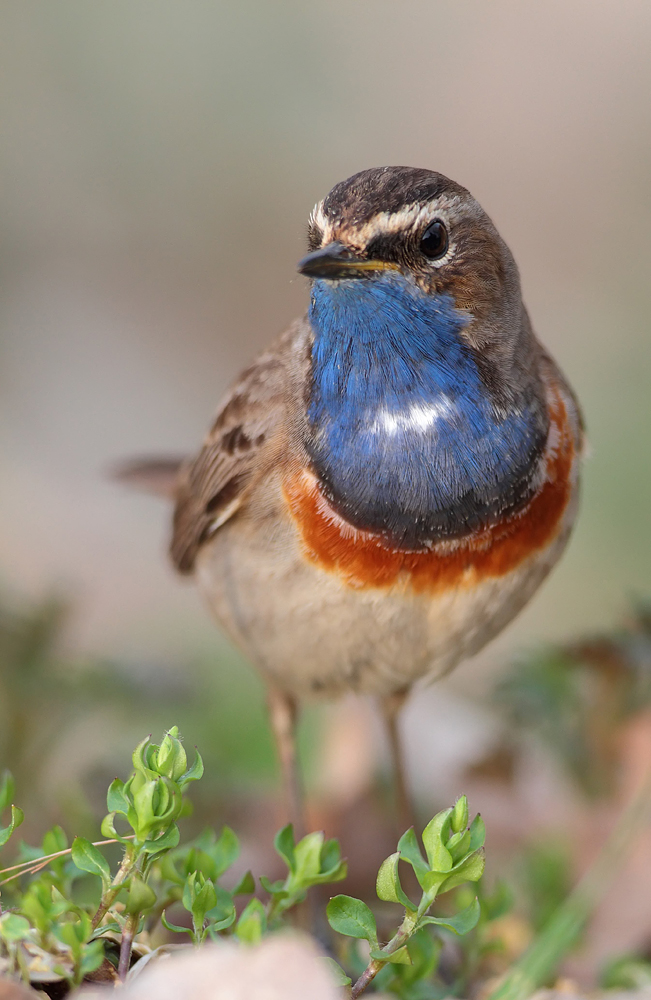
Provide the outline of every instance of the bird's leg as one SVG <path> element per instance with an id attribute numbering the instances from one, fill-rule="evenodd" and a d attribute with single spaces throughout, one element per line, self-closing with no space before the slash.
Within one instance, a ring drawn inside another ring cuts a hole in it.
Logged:
<path id="1" fill-rule="evenodd" d="M 380 703 L 385 723 L 390 750 L 391 761 L 393 773 L 393 784 L 396 815 L 400 835 L 415 823 L 413 808 L 407 785 L 403 751 L 398 722 L 399 713 L 409 693 L 409 688 L 405 689 L 380 698 Z"/>
<path id="2" fill-rule="evenodd" d="M 277 687 L 271 685 L 268 690 L 268 706 L 272 730 L 274 735 L 280 765 L 286 816 L 293 825 L 295 836 L 297 840 L 305 836 L 305 827 L 303 801 L 297 754 L 296 739 L 297 704 L 295 699 Z"/>

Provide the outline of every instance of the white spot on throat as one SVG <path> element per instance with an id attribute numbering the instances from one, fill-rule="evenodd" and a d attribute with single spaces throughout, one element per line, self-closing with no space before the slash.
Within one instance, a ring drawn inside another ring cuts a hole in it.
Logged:
<path id="1" fill-rule="evenodd" d="M 454 403 L 448 397 L 444 396 L 434 403 L 428 404 L 417 403 L 401 410 L 391 410 L 383 408 L 376 412 L 371 428 L 372 433 L 383 432 L 393 436 L 400 431 L 411 431 L 423 432 L 429 429 L 439 421 L 452 415 L 456 408 Z"/>

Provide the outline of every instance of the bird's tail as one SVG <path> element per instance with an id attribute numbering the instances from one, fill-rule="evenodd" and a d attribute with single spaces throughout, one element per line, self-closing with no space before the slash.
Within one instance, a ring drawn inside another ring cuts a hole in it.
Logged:
<path id="1" fill-rule="evenodd" d="M 181 468 L 186 460 L 178 457 L 156 458 L 131 459 L 116 465 L 109 471 L 110 477 L 133 488 L 149 494 L 170 500 L 176 500 Z"/>

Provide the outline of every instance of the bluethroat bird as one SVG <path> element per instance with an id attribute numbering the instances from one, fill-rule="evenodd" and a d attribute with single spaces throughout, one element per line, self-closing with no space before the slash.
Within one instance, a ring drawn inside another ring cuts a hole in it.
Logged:
<path id="1" fill-rule="evenodd" d="M 375 695 L 383 706 L 394 763 L 399 814 L 407 820 L 408 808 L 396 715 L 412 686 L 422 678 L 437 679 L 486 645 L 525 605 L 562 554 L 576 514 L 582 429 L 578 403 L 560 371 L 535 336 L 522 299 L 517 263 L 487 215 L 466 189 L 437 172 L 404 166 L 365 170 L 340 183 L 313 209 L 308 228 L 309 251 L 297 267 L 311 281 L 310 307 L 244 372 L 225 397 L 198 455 L 181 463 L 136 462 L 124 471 L 127 479 L 170 493 L 175 503 L 171 556 L 179 572 L 193 575 L 219 623 L 258 667 L 266 683 L 291 816 L 301 825 L 294 733 L 297 701 L 314 695 L 335 696 L 351 691 Z"/>

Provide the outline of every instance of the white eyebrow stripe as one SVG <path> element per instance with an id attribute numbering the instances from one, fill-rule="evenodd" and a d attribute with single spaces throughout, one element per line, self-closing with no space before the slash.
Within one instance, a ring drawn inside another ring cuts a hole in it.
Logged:
<path id="1" fill-rule="evenodd" d="M 382 233 L 393 233 L 413 228 L 428 221 L 433 214 L 432 205 L 413 205 L 404 208 L 397 212 L 379 212 L 360 228 L 358 232 L 364 239 Z"/>
<path id="2" fill-rule="evenodd" d="M 310 227 L 314 226 L 323 231 L 325 223 L 322 207 L 322 203 L 318 202 L 314 206 L 310 214 L 308 221 L 308 226 Z"/>
<path id="3" fill-rule="evenodd" d="M 460 216 L 463 205 L 462 200 L 457 193 L 438 195 L 425 204 L 413 204 L 405 207 L 396 212 L 379 212 L 361 225 L 351 223 L 342 225 L 341 221 L 328 218 L 323 211 L 323 202 L 319 202 L 312 211 L 310 221 L 323 232 L 323 245 L 335 239 L 342 239 L 354 246 L 364 247 L 376 236 L 416 229 L 437 218 L 449 225 L 455 223 Z"/>
<path id="4" fill-rule="evenodd" d="M 390 410 L 383 408 L 378 411 L 370 428 L 373 433 L 383 432 L 393 436 L 399 431 L 414 430 L 423 432 L 431 427 L 440 420 L 453 414 L 457 408 L 449 397 L 443 396 L 435 404 L 413 404 L 405 410 Z"/>
<path id="5" fill-rule="evenodd" d="M 314 207 L 309 218 L 309 225 L 313 225 L 320 229 L 324 233 L 328 224 L 328 223 L 323 211 L 323 202 L 318 202 Z"/>

